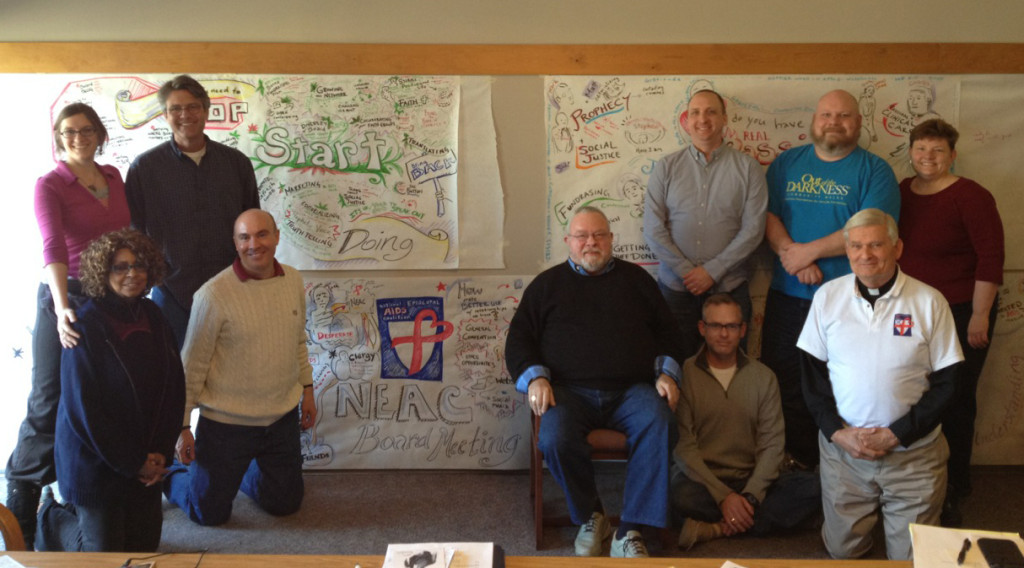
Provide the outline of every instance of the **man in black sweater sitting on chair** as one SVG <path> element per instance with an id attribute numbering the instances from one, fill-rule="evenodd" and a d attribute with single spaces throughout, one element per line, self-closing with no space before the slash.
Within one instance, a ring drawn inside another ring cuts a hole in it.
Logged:
<path id="1" fill-rule="evenodd" d="M 611 557 L 648 557 L 640 526 L 669 527 L 670 459 L 678 438 L 674 409 L 679 396 L 681 333 L 653 278 L 639 266 L 611 256 L 613 236 L 607 218 L 599 208 L 581 207 L 573 216 L 566 239 L 570 260 L 544 271 L 528 286 L 510 326 L 506 347 L 507 367 L 517 379 L 517 390 L 527 393 L 532 411 L 541 417 L 538 445 L 551 472 L 565 493 L 571 518 L 581 527 L 574 543 L 578 556 L 598 556 L 612 531 L 596 489 L 586 434 L 597 428 L 611 428 L 625 433 L 630 447 L 620 525 L 611 544 Z"/>

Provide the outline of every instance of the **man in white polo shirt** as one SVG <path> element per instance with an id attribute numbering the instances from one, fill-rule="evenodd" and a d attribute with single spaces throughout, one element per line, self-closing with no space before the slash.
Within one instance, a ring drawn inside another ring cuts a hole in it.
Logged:
<path id="1" fill-rule="evenodd" d="M 796 346 L 804 351 L 802 368 L 804 397 L 819 428 L 820 469 L 825 523 L 822 532 L 824 543 L 833 558 L 854 558 L 868 553 L 872 545 L 871 533 L 881 507 L 885 527 L 887 554 L 890 559 L 909 559 L 912 555 L 908 523 L 938 524 L 945 488 L 948 447 L 939 427 L 941 412 L 953 395 L 955 366 L 963 360 L 948 303 L 938 291 L 900 271 L 896 263 L 903 249 L 893 217 L 877 209 L 865 209 L 852 216 L 843 228 L 846 251 L 853 273 L 826 283 L 814 294 L 811 309 Z"/>

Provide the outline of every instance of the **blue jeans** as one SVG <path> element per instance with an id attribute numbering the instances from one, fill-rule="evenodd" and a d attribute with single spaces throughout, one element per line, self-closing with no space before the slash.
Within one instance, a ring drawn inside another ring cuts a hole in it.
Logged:
<path id="1" fill-rule="evenodd" d="M 762 338 L 761 361 L 775 373 L 779 384 L 785 426 L 786 450 L 797 460 L 812 469 L 819 461 L 817 437 L 818 428 L 804 400 L 802 388 L 800 362 L 803 353 L 796 344 L 811 306 L 811 300 L 794 297 L 774 290 L 769 290 L 766 301 Z"/>
<path id="2" fill-rule="evenodd" d="M 610 428 L 626 434 L 629 451 L 623 494 L 621 521 L 658 527 L 670 527 L 668 513 L 669 471 L 671 455 L 678 439 L 678 430 L 674 414 L 652 384 L 640 383 L 620 391 L 605 391 L 575 386 L 552 384 L 556 405 L 548 408 L 542 417 L 538 437 L 538 446 L 554 478 L 564 491 L 572 521 L 578 525 L 584 524 L 598 507 L 599 500 L 591 457 L 591 447 L 585 440 L 590 431 L 599 428 Z"/>
<path id="3" fill-rule="evenodd" d="M 679 291 L 671 289 L 659 281 L 659 288 L 682 332 L 683 342 L 681 354 L 685 359 L 695 355 L 703 344 L 705 339 L 699 334 L 698 323 L 702 318 L 702 308 L 704 302 L 711 292 L 696 296 L 686 291 Z M 744 282 L 728 293 L 739 303 L 744 321 L 749 323 L 752 309 L 748 283 Z M 746 352 L 747 340 L 745 336 L 741 341 L 741 348 Z"/>
<path id="4" fill-rule="evenodd" d="M 182 509 L 192 521 L 205 526 L 224 524 L 231 515 L 233 501 L 239 489 L 254 500 L 261 508 L 273 515 L 286 515 L 296 512 L 300 507 L 304 491 L 300 442 L 299 416 L 297 410 L 287 413 L 271 425 L 264 427 L 230 425 L 200 417 L 196 431 L 196 460 L 188 467 L 177 462 L 172 466 L 164 482 L 164 491 L 169 501 Z"/>
<path id="5" fill-rule="evenodd" d="M 755 536 L 764 536 L 772 532 L 795 529 L 811 519 L 821 508 L 821 491 L 819 474 L 812 471 L 791 471 L 782 473 L 768 489 L 764 499 L 755 512 L 753 527 L 746 533 Z M 685 518 L 714 523 L 722 520 L 721 509 L 705 486 L 689 478 L 685 473 L 677 471 L 672 480 L 672 503 L 676 513 Z M 736 492 L 741 493 L 746 483 L 744 479 L 722 481 Z"/>
<path id="6" fill-rule="evenodd" d="M 161 286 L 153 288 L 151 292 L 151 298 L 157 305 L 170 325 L 176 339 L 179 352 L 183 349 L 183 345 L 190 317 L 190 312 L 186 309 L 166 290 Z"/>

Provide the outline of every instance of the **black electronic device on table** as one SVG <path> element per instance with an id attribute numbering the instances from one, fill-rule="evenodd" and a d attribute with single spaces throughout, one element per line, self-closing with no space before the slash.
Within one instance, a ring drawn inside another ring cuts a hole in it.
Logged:
<path id="1" fill-rule="evenodd" d="M 978 538 L 977 544 L 990 568 L 1024 568 L 1024 556 L 1015 541 L 997 538 Z"/>

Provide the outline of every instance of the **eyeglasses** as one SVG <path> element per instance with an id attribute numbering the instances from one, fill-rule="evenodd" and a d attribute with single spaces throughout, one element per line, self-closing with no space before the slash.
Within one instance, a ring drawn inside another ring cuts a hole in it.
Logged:
<path id="1" fill-rule="evenodd" d="M 596 241 L 602 241 L 611 238 L 612 234 L 611 232 L 603 232 L 585 233 L 579 233 L 568 235 L 573 239 L 577 240 L 581 242 L 586 242 L 592 237 Z"/>
<path id="2" fill-rule="evenodd" d="M 86 138 L 92 138 L 97 132 L 97 128 L 90 126 L 88 126 L 78 130 L 68 128 L 60 132 L 60 135 L 65 139 L 71 140 L 72 139 L 79 135 Z"/>
<path id="3" fill-rule="evenodd" d="M 203 105 L 196 103 L 192 103 L 184 106 L 177 105 L 167 108 L 167 113 L 173 115 L 189 114 L 190 115 L 198 114 L 203 109 Z"/>
<path id="4" fill-rule="evenodd" d="M 743 324 L 741 323 L 731 323 L 727 324 L 715 323 L 710 323 L 705 321 L 704 323 L 707 330 L 716 333 L 721 331 L 724 329 L 731 333 L 738 332 L 741 328 Z"/>
<path id="5" fill-rule="evenodd" d="M 130 270 L 134 270 L 137 272 L 148 272 L 148 265 L 137 260 L 135 263 L 131 263 L 123 262 L 112 265 L 111 269 L 112 273 L 119 275 L 127 274 Z"/>

